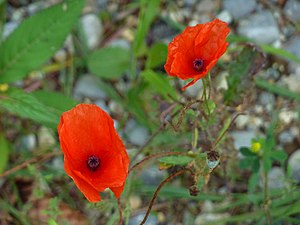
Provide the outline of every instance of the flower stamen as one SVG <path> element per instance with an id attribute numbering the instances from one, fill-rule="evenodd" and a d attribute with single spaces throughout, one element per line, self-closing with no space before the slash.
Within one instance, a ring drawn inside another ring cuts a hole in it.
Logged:
<path id="1" fill-rule="evenodd" d="M 94 155 L 90 155 L 92 156 L 89 156 L 86 162 L 87 164 L 88 169 L 90 169 L 92 171 L 96 171 L 100 166 L 100 162 L 101 162 L 100 158 Z"/>
<path id="2" fill-rule="evenodd" d="M 196 58 L 193 62 L 193 68 L 198 72 L 200 72 L 203 68 L 204 63 L 202 59 Z"/>

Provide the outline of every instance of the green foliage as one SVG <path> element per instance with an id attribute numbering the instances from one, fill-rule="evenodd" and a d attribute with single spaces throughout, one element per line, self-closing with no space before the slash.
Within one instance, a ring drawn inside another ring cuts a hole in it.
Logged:
<path id="1" fill-rule="evenodd" d="M 295 92 L 293 92 L 288 89 L 284 87 L 281 87 L 275 84 L 272 84 L 267 81 L 260 79 L 255 79 L 255 83 L 258 87 L 266 90 L 269 92 L 277 94 L 284 97 L 288 98 L 292 100 L 300 101 L 300 94 Z"/>
<path id="2" fill-rule="evenodd" d="M 69 33 L 80 14 L 84 1 L 80 0 L 67 0 L 62 3 L 42 11 L 22 22 L 16 30 L 1 44 L 0 49 L 1 54 L 0 55 L 0 83 L 7 83 L 16 81 L 24 77 L 33 70 L 36 69 L 48 60 L 62 45 L 66 37 Z"/>
<path id="3" fill-rule="evenodd" d="M 2 174 L 5 169 L 8 162 L 9 150 L 8 143 L 6 139 L 5 138 L 1 132 L 0 134 L 0 174 Z"/>
<path id="4" fill-rule="evenodd" d="M 130 61 L 130 52 L 127 50 L 123 48 L 111 47 L 107 47 L 99 50 L 91 54 L 88 59 L 88 66 L 90 71 L 94 74 L 100 77 L 108 79 L 114 79 L 118 78 L 123 75 L 124 72 L 129 69 Z"/>
<path id="5" fill-rule="evenodd" d="M 135 55 L 138 55 L 140 50 L 144 43 L 145 38 L 147 34 L 151 24 L 158 12 L 158 9 L 160 2 L 159 0 L 151 0 L 153 1 L 142 0 L 141 3 L 139 19 L 138 26 L 133 45 L 133 50 Z"/>
<path id="6" fill-rule="evenodd" d="M 160 94 L 166 99 L 170 99 L 171 96 L 172 98 L 173 99 L 177 99 L 177 93 L 175 89 L 170 85 L 169 81 L 165 75 L 156 73 L 156 72 L 150 70 L 146 70 L 142 72 L 141 75 L 150 85 L 153 90 Z"/>
<path id="7" fill-rule="evenodd" d="M 225 103 L 228 104 L 233 102 L 237 102 L 241 100 L 241 93 L 243 93 L 245 89 L 249 86 L 249 79 L 247 76 L 250 70 L 253 61 L 256 54 L 252 49 L 245 47 L 243 49 L 237 58 L 236 61 L 231 63 L 229 67 L 229 76 L 227 77 L 228 85 L 228 90 L 225 92 L 224 97 Z"/>
<path id="8" fill-rule="evenodd" d="M 4 94 L 0 96 L 1 101 L 0 102 L 0 107 L 6 109 L 6 110 L 23 118 L 27 118 L 31 119 L 36 122 L 40 123 L 44 125 L 55 129 L 58 124 L 61 111 L 56 110 L 55 108 L 49 107 L 43 104 L 30 94 L 16 88 L 11 88 Z"/>
<path id="9" fill-rule="evenodd" d="M 195 159 L 192 157 L 181 155 L 179 156 L 170 156 L 164 157 L 159 159 L 159 162 L 162 163 L 166 165 L 173 165 L 171 166 L 179 165 L 181 166 L 186 165 L 193 160 Z"/>
<path id="10" fill-rule="evenodd" d="M 167 45 L 163 43 L 155 43 L 148 52 L 148 55 L 146 63 L 146 69 L 152 69 L 159 66 L 163 65 L 165 62 L 167 57 L 168 49 Z"/>
<path id="11" fill-rule="evenodd" d="M 300 63 L 300 58 L 284 49 L 280 48 L 276 48 L 272 46 L 264 44 L 260 46 L 264 52 L 274 55 L 276 55 L 295 62 L 297 63 Z"/>

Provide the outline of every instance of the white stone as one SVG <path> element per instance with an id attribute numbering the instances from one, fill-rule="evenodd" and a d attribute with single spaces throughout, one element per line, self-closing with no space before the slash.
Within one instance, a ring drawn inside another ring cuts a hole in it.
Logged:
<path id="1" fill-rule="evenodd" d="M 300 149 L 297 150 L 289 157 L 288 162 L 288 166 L 291 171 L 292 175 L 291 173 L 293 179 L 295 179 L 299 184 L 300 180 Z"/>
<path id="2" fill-rule="evenodd" d="M 87 14 L 81 17 L 81 23 L 84 35 L 86 39 L 87 45 L 91 50 L 97 48 L 102 38 L 103 29 L 102 26 L 100 19 L 94 14 Z"/>

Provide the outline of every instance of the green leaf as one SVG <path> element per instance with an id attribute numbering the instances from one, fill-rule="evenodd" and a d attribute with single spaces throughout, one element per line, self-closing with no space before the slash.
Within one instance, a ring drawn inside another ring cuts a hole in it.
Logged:
<path id="1" fill-rule="evenodd" d="M 2 0 L 0 0 L 0 44 L 2 41 L 3 35 L 3 31 L 6 15 L 6 1 Z"/>
<path id="2" fill-rule="evenodd" d="M 173 87 L 169 84 L 169 81 L 165 75 L 156 73 L 155 72 L 150 70 L 146 70 L 141 73 L 141 75 L 150 85 L 152 89 L 153 89 L 160 94 L 166 99 L 170 99 L 170 95 L 173 99 L 177 99 L 177 93 Z"/>
<path id="3" fill-rule="evenodd" d="M 207 99 L 205 103 L 204 101 L 204 105 L 203 108 L 206 115 L 209 115 L 213 113 L 216 107 L 216 105 L 213 100 L 209 99 L 208 100 Z"/>
<path id="4" fill-rule="evenodd" d="M 94 74 L 100 77 L 110 79 L 114 79 L 118 78 L 123 75 L 124 72 L 129 69 L 130 61 L 130 52 L 127 50 L 123 48 L 111 47 L 107 47 L 99 50 L 93 53 L 88 59 L 88 66 L 90 71 Z"/>
<path id="5" fill-rule="evenodd" d="M 225 93 L 224 98 L 226 104 L 234 103 L 236 105 L 240 103 L 246 90 L 249 90 L 250 86 L 252 83 L 250 74 L 251 75 L 257 72 L 261 65 L 263 61 L 261 53 L 257 51 L 255 51 L 251 48 L 246 46 L 239 54 L 236 60 L 232 62 L 229 66 L 229 76 L 227 77 L 228 85 L 228 89 Z"/>
<path id="6" fill-rule="evenodd" d="M 293 100 L 300 101 L 300 94 L 295 92 L 293 92 L 288 89 L 284 87 L 281 87 L 275 84 L 272 84 L 267 81 L 260 79 L 255 79 L 255 84 L 260 88 L 267 90 L 267 91 Z"/>
<path id="7" fill-rule="evenodd" d="M 21 90 L 11 87 L 4 95 L 0 95 L 0 106 L 8 111 L 21 117 L 30 119 L 44 125 L 52 128 L 56 128 L 57 124 L 59 123 L 59 119 L 61 112 L 53 108 L 44 105 L 33 96 L 28 93 L 26 93 Z"/>
<path id="8" fill-rule="evenodd" d="M 67 0 L 62 3 L 44 10 L 32 16 L 19 25 L 19 27 L 0 45 L 0 83 L 7 83 L 16 81 L 26 76 L 31 71 L 36 69 L 48 60 L 62 45 L 66 37 L 70 32 L 73 26 L 80 14 L 84 1 L 80 0 Z"/>
<path id="9" fill-rule="evenodd" d="M 259 173 L 255 173 L 251 174 L 251 175 L 248 182 L 248 192 L 250 193 L 254 193 L 256 187 L 259 182 Z"/>
<path id="10" fill-rule="evenodd" d="M 253 165 L 254 158 L 252 158 L 246 157 L 248 158 L 241 159 L 240 162 L 240 168 L 242 169 L 246 169 L 250 167 L 251 167 L 252 163 Z"/>
<path id="11" fill-rule="evenodd" d="M 144 43 L 145 38 L 148 33 L 148 31 L 153 20 L 159 11 L 158 9 L 160 2 L 159 0 L 153 0 L 149 1 L 145 0 L 142 0 L 141 3 L 139 18 L 138 26 L 133 45 L 133 47 L 135 55 L 138 55 L 139 52 L 141 47 Z"/>
<path id="12" fill-rule="evenodd" d="M 161 65 L 165 63 L 167 57 L 168 49 L 167 45 L 163 43 L 155 43 L 151 48 L 149 51 L 146 63 L 146 69 L 152 69 Z"/>
<path id="13" fill-rule="evenodd" d="M 39 90 L 39 91 L 32 92 L 31 95 L 33 96 L 43 104 L 52 108 L 56 109 L 61 112 L 61 113 L 70 109 L 74 107 L 78 104 L 79 104 L 77 101 L 69 97 L 57 92 L 52 92 L 43 90 Z"/>
<path id="14" fill-rule="evenodd" d="M 249 157 L 253 156 L 256 156 L 256 154 L 250 151 L 250 149 L 246 147 L 242 147 L 239 149 L 242 155 L 247 156 L 251 156 Z"/>
<path id="15" fill-rule="evenodd" d="M 259 46 L 263 49 L 262 50 L 267 53 L 279 56 L 293 61 L 297 63 L 300 63 L 300 58 L 288 51 L 284 49 L 280 48 L 276 48 L 272 46 L 264 44 Z"/>
<path id="16" fill-rule="evenodd" d="M 264 157 L 263 158 L 263 165 L 264 171 L 269 172 L 272 167 L 272 162 L 270 158 L 271 157 L 266 156 Z"/>
<path id="17" fill-rule="evenodd" d="M 2 174 L 6 167 L 8 161 L 9 151 L 8 143 L 3 134 L 1 132 L 0 135 L 0 174 Z"/>
<path id="18" fill-rule="evenodd" d="M 285 151 L 281 150 L 276 150 L 278 151 L 272 151 L 271 154 L 271 159 L 276 160 L 274 161 L 279 161 L 282 165 L 288 157 L 287 153 Z"/>
<path id="19" fill-rule="evenodd" d="M 182 165 L 180 166 L 186 165 L 193 160 L 194 160 L 194 158 L 187 156 L 182 155 L 180 156 L 169 156 L 161 158 L 158 160 L 159 162 L 164 163 L 168 165 Z"/>

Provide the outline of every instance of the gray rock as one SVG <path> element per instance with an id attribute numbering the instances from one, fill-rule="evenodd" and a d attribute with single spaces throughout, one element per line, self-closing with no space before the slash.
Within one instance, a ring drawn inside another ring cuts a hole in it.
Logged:
<path id="1" fill-rule="evenodd" d="M 300 75 L 296 74 L 291 74 L 288 76 L 284 77 L 283 76 L 281 80 L 282 84 L 286 85 L 288 88 L 290 90 L 294 92 L 300 93 L 300 84 L 299 86 L 300 80 Z M 299 46 L 300 48 L 300 45 Z"/>
<path id="2" fill-rule="evenodd" d="M 142 171 L 141 175 L 140 173 L 140 178 L 145 185 L 154 186 L 158 186 L 167 176 L 167 172 L 164 170 L 159 170 L 157 167 L 153 166 Z"/>
<path id="3" fill-rule="evenodd" d="M 3 33 L 3 39 L 7 38 L 18 26 L 19 24 L 18 22 L 10 21 L 12 22 L 8 22 L 4 24 Z"/>
<path id="4" fill-rule="evenodd" d="M 274 95 L 268 92 L 262 92 L 259 96 L 259 103 L 265 107 L 268 111 L 271 111 L 273 109 L 275 101 L 275 99 Z"/>
<path id="5" fill-rule="evenodd" d="M 220 12 L 217 16 L 217 18 L 218 18 L 223 21 L 224 21 L 229 24 L 230 23 L 232 22 L 232 17 L 230 13 L 226 10 L 224 10 Z"/>
<path id="6" fill-rule="evenodd" d="M 287 144 L 292 142 L 294 138 L 292 134 L 291 134 L 289 130 L 285 131 L 284 130 L 281 134 L 280 132 L 278 139 L 279 137 L 279 142 L 282 144 Z"/>
<path id="7" fill-rule="evenodd" d="M 88 48 L 92 50 L 98 47 L 102 38 L 103 29 L 102 24 L 99 18 L 94 14 L 87 14 L 81 17 L 81 23 L 83 31 L 83 34 L 86 40 L 86 45 L 87 43 Z"/>
<path id="8" fill-rule="evenodd" d="M 300 58 L 300 53 L 299 49 L 300 43 L 300 36 L 295 36 L 285 44 L 284 48 L 291 53 L 295 55 L 299 58 Z"/>
<path id="9" fill-rule="evenodd" d="M 129 140 L 132 144 L 140 146 L 144 144 L 147 140 L 149 136 L 149 131 L 145 128 L 144 127 L 139 125 L 136 121 L 132 120 L 129 120 L 126 125 L 124 132 L 126 133 Z"/>
<path id="10" fill-rule="evenodd" d="M 35 135 L 33 134 L 29 134 L 24 136 L 23 136 L 20 138 L 19 149 L 25 151 L 30 151 L 34 150 L 37 146 L 37 140 Z"/>
<path id="11" fill-rule="evenodd" d="M 296 183 L 300 183 L 300 149 L 297 150 L 289 157 L 288 162 L 288 166 L 290 169 L 292 174 L 291 174 L 293 179 L 294 179 L 298 182 Z"/>
<path id="12" fill-rule="evenodd" d="M 90 75 L 86 74 L 88 75 L 84 75 L 81 77 L 79 79 L 76 83 L 73 94 L 75 99 L 80 100 L 82 100 L 87 97 L 88 98 L 95 99 L 95 100 L 99 99 L 103 99 L 106 98 L 106 93 L 100 89 L 100 82 L 101 82 L 100 78 Z"/>
<path id="13" fill-rule="evenodd" d="M 256 134 L 254 130 L 249 130 L 247 131 L 235 131 L 230 133 L 232 137 L 234 142 L 234 146 L 237 150 L 241 148 L 242 147 L 249 147 L 251 146 L 251 142 L 256 136 Z"/>
<path id="14" fill-rule="evenodd" d="M 274 167 L 269 171 L 268 176 L 268 185 L 269 189 L 281 189 L 285 187 L 285 175 L 283 169 L 279 167 Z"/>
<path id="15" fill-rule="evenodd" d="M 239 19 L 246 16 L 255 10 L 256 5 L 257 5 L 255 0 L 224 0 L 223 4 L 225 9 L 226 10 L 231 14 L 234 19 Z"/>
<path id="16" fill-rule="evenodd" d="M 94 102 L 96 103 L 95 104 L 101 108 L 103 110 L 108 113 L 110 112 L 108 111 L 110 111 L 108 107 L 103 100 L 98 100 Z"/>
<path id="17" fill-rule="evenodd" d="M 129 220 L 128 225 L 136 225 L 141 223 L 145 215 L 145 213 L 140 213 L 136 215 L 131 217 Z M 158 221 L 157 217 L 153 215 L 149 215 L 148 219 L 147 220 L 144 224 L 147 225 L 158 225 Z"/>
<path id="18" fill-rule="evenodd" d="M 284 7 L 284 11 L 290 18 L 296 22 L 300 19 L 300 1 L 298 0 L 288 0 L 285 5 Z"/>
<path id="19" fill-rule="evenodd" d="M 269 11 L 261 11 L 257 13 L 250 16 L 246 19 L 241 20 L 238 27 L 238 33 L 251 39 L 253 39 L 259 43 L 264 43 L 269 44 L 274 42 L 279 39 L 279 35 L 280 35 L 279 31 L 278 26 L 271 12 Z"/>
<path id="20" fill-rule="evenodd" d="M 113 47 L 117 47 L 122 48 L 129 50 L 130 48 L 131 47 L 129 42 L 125 39 L 118 38 L 120 39 L 115 39 L 109 43 L 109 46 Z"/>

